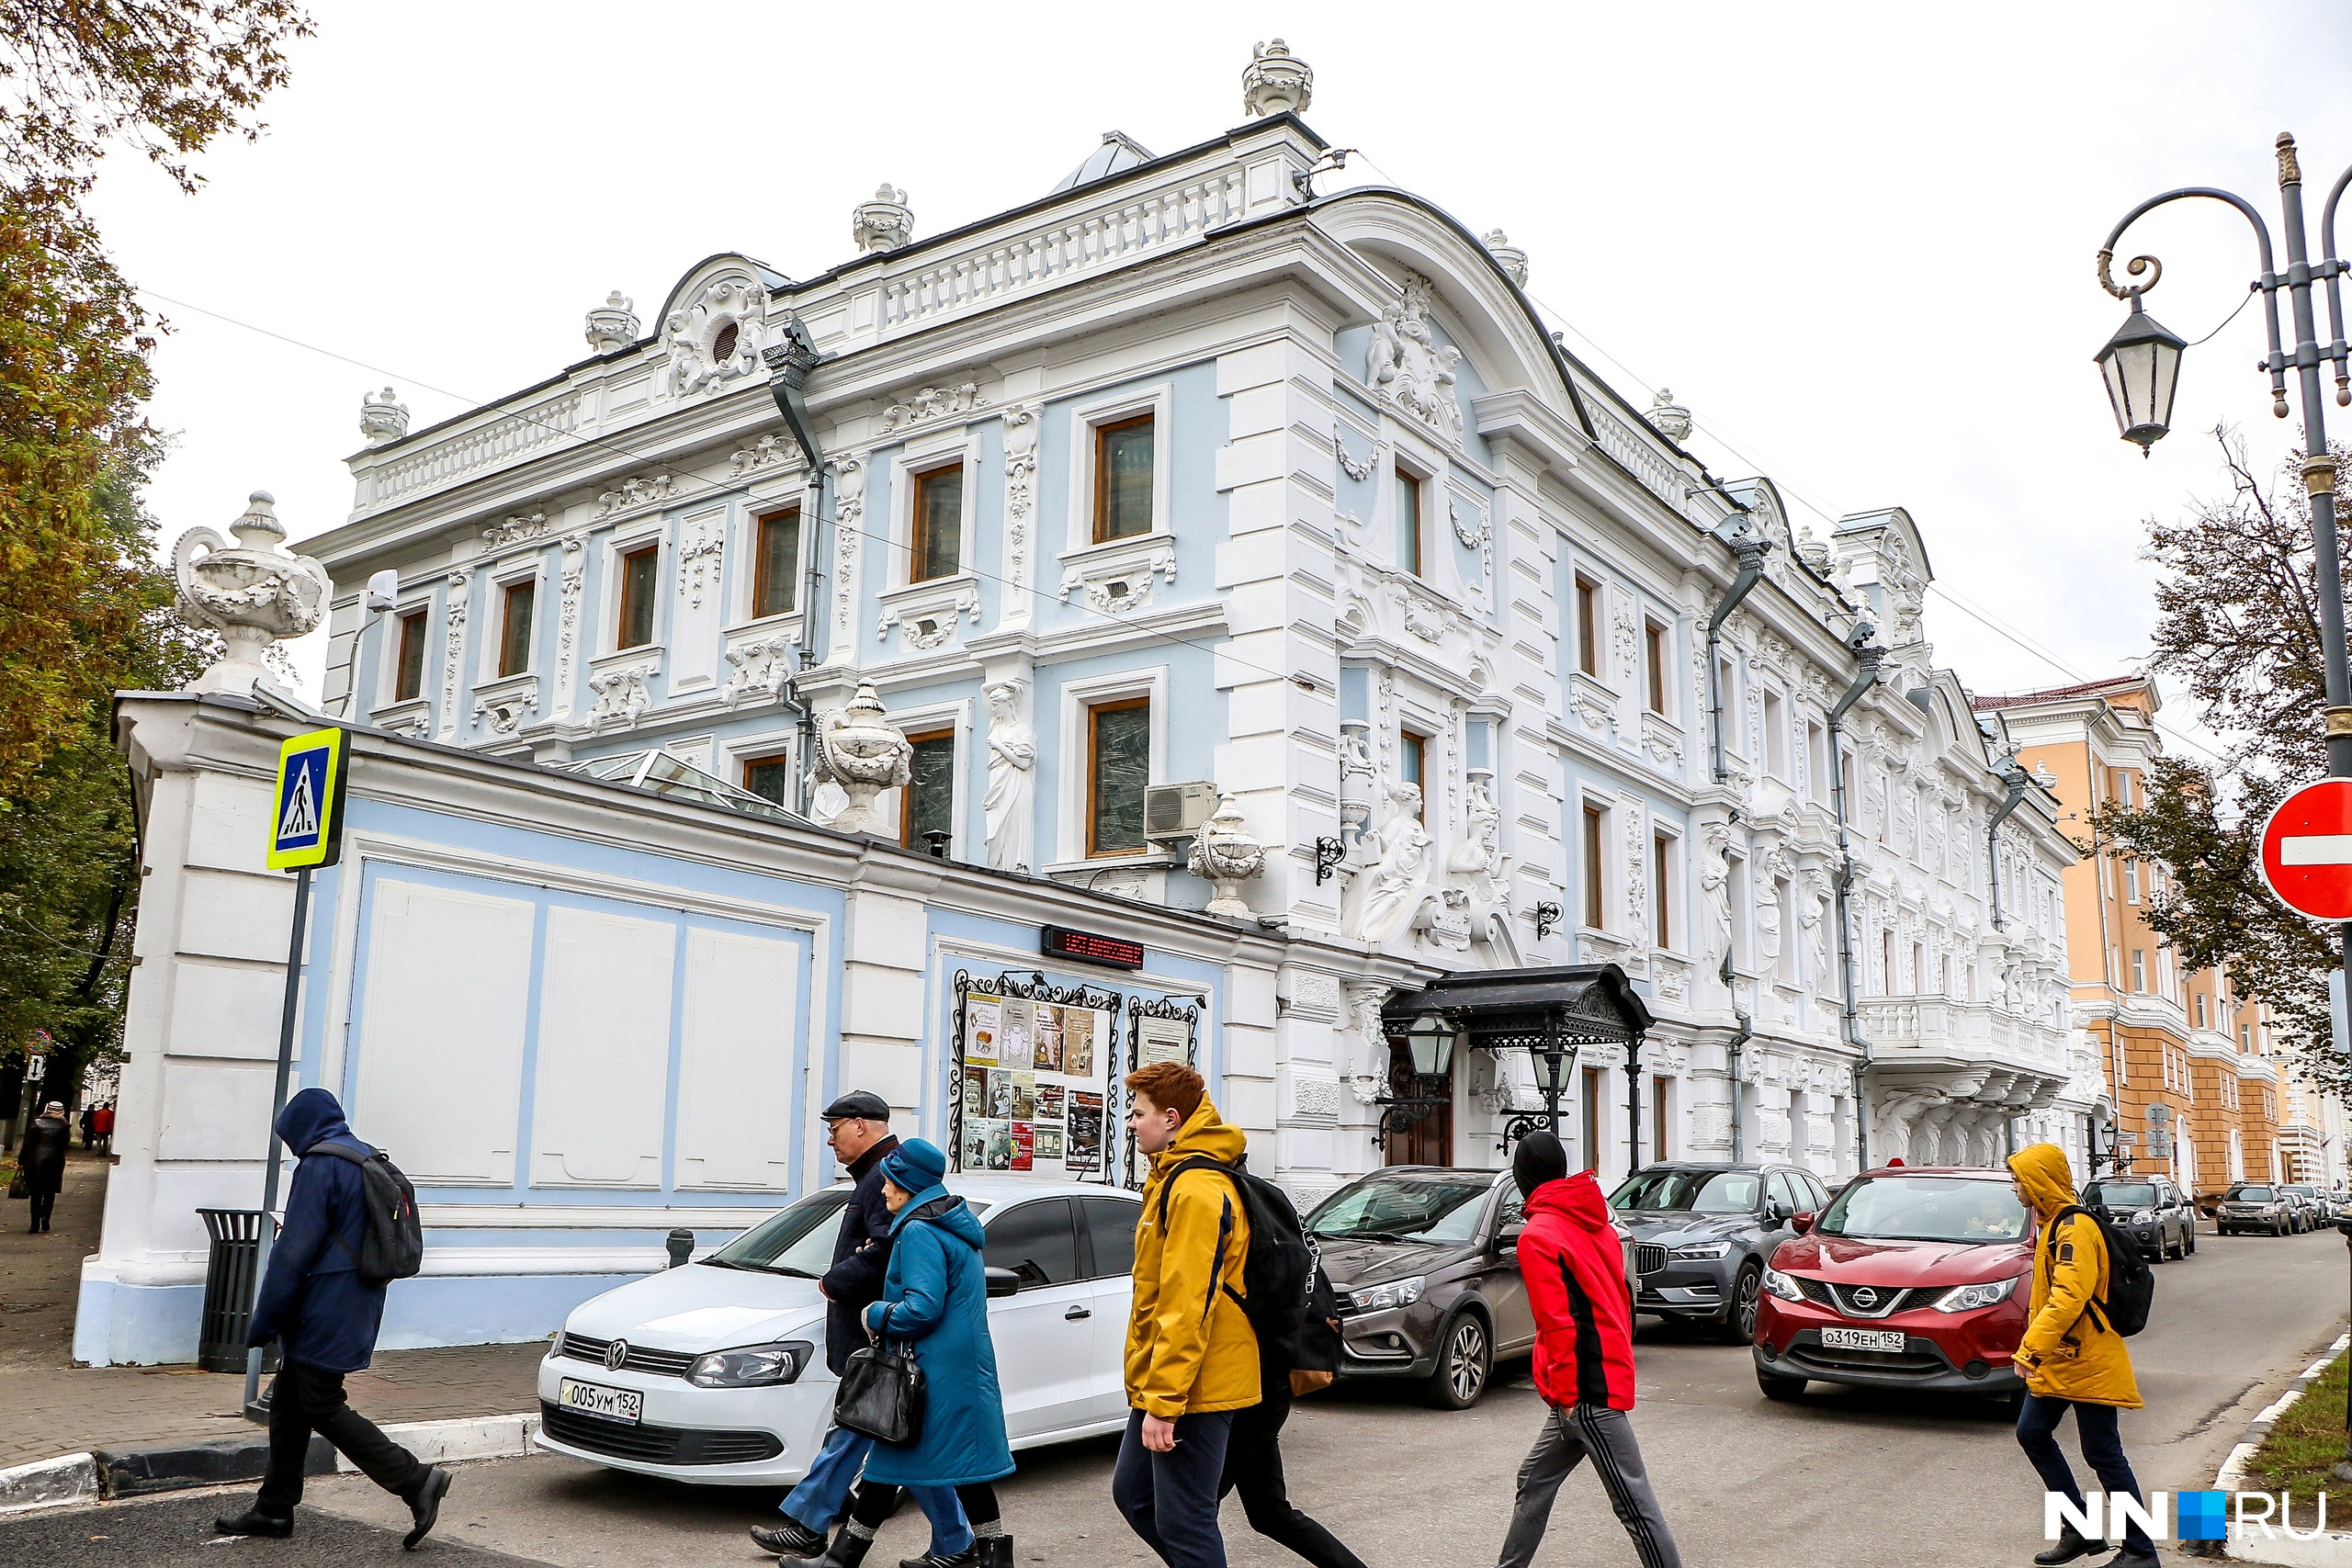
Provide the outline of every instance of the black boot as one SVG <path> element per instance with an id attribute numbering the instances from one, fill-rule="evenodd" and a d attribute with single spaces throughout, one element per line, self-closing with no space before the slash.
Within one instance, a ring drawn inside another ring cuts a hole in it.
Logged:
<path id="1" fill-rule="evenodd" d="M 2054 1545 L 2035 1556 L 2034 1562 L 2043 1568 L 2052 1568 L 2090 1554 L 2110 1551 L 2109 1544 L 2102 1540 L 2086 1539 L 2071 1523 L 2063 1527 L 2061 1538 Z"/>
<path id="2" fill-rule="evenodd" d="M 873 1536 L 856 1534 L 845 1524 L 820 1557 L 786 1560 L 779 1563 L 778 1568 L 859 1568 L 875 1540 Z"/>
<path id="3" fill-rule="evenodd" d="M 2136 1552 L 2127 1548 L 2120 1551 L 2101 1568 L 2160 1568 L 2162 1559 L 2152 1550 L 2145 1552 Z"/>
<path id="4" fill-rule="evenodd" d="M 978 1568 L 982 1560 L 979 1554 L 979 1544 L 977 1540 L 961 1552 L 948 1555 L 929 1551 L 920 1557 L 902 1560 L 899 1568 Z"/>
<path id="5" fill-rule="evenodd" d="M 291 1536 L 293 1521 L 290 1514 L 282 1516 L 266 1514 L 256 1505 L 240 1515 L 218 1517 L 215 1521 L 216 1532 L 226 1535 L 286 1539 Z"/>
<path id="6" fill-rule="evenodd" d="M 816 1560 L 819 1554 L 826 1551 L 826 1537 L 821 1533 L 810 1530 L 787 1515 L 773 1527 L 753 1527 L 749 1533 L 756 1547 L 792 1562 Z"/>
<path id="7" fill-rule="evenodd" d="M 413 1550 L 435 1527 L 440 1505 L 451 1483 L 451 1473 L 439 1466 L 430 1466 L 415 1492 L 407 1498 L 413 1516 L 413 1528 L 403 1538 L 403 1550 Z"/>

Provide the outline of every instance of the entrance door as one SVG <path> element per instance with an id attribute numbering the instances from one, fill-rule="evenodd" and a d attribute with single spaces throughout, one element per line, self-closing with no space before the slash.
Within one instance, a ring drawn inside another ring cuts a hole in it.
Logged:
<path id="1" fill-rule="evenodd" d="M 1418 1116 L 1408 1126 L 1387 1133 L 1385 1149 L 1385 1164 L 1452 1167 L 1453 1142 L 1453 1092 L 1451 1078 L 1424 1078 L 1415 1074 L 1404 1051 L 1398 1047 L 1392 1055 L 1388 1092 L 1391 1099 L 1432 1101 L 1437 1103 L 1391 1108 L 1392 1116 Z"/>

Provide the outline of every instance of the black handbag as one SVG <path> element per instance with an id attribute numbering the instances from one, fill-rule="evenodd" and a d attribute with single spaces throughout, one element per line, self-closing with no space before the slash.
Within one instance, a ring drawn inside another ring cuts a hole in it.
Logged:
<path id="1" fill-rule="evenodd" d="M 926 1398 L 924 1375 L 910 1346 L 873 1345 L 852 1352 L 838 1384 L 834 1418 L 839 1427 L 891 1446 L 907 1447 L 921 1440 Z"/>

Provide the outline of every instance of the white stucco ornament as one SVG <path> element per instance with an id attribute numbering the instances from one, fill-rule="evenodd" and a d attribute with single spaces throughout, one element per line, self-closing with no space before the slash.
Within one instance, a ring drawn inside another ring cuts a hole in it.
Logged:
<path id="1" fill-rule="evenodd" d="M 1207 819 L 1191 849 L 1187 863 L 1193 874 L 1214 884 L 1214 897 L 1205 908 L 1207 913 L 1246 919 L 1253 913 L 1238 894 L 1240 883 L 1261 874 L 1266 860 L 1266 847 L 1247 830 L 1243 815 L 1229 793 L 1221 793 L 1218 810 Z"/>
<path id="2" fill-rule="evenodd" d="M 873 808 L 876 798 L 884 791 L 908 784 L 912 747 L 889 719 L 871 682 L 861 682 L 850 705 L 825 714 L 818 736 L 816 772 L 820 781 L 836 784 L 846 797 L 846 805 L 825 824 L 842 832 L 884 832 L 886 825 Z"/>
<path id="3" fill-rule="evenodd" d="M 1427 277 L 1407 272 L 1400 299 L 1386 307 L 1375 327 L 1367 356 L 1366 382 L 1449 441 L 1460 442 L 1464 420 L 1455 393 L 1460 349 L 1440 342 L 1430 321 L 1431 288 Z"/>
<path id="4" fill-rule="evenodd" d="M 1243 84 L 1245 112 L 1252 120 L 1285 112 L 1304 114 L 1311 104 L 1313 72 L 1306 63 L 1293 55 L 1283 39 L 1277 37 L 1269 43 L 1261 42 L 1253 48 L 1253 58 L 1244 73 Z"/>
<path id="5" fill-rule="evenodd" d="M 369 394 L 364 399 L 360 428 L 370 448 L 387 445 L 404 438 L 410 426 L 410 413 L 405 405 L 398 401 L 394 389 L 386 386 L 380 392 Z"/>
<path id="6" fill-rule="evenodd" d="M 181 614 L 192 623 L 220 631 L 227 646 L 224 654 L 189 686 L 192 691 L 250 693 L 255 681 L 270 677 L 263 657 L 272 642 L 308 635 L 322 624 L 333 585 L 325 569 L 313 558 L 288 554 L 277 547 L 287 533 L 274 514 L 274 498 L 266 491 L 252 493 L 247 511 L 230 525 L 237 542 L 233 547 L 213 529 L 199 526 L 182 535 L 174 550 L 173 562 Z"/>
<path id="7" fill-rule="evenodd" d="M 1529 259 L 1526 251 L 1511 244 L 1501 229 L 1490 230 L 1483 238 L 1482 243 L 1513 282 L 1523 288 L 1529 277 Z"/>
<path id="8" fill-rule="evenodd" d="M 857 206 L 854 214 L 854 241 L 862 252 L 889 252 L 904 247 L 911 241 L 914 216 L 907 203 L 907 193 L 886 183 L 877 187 L 875 197 Z"/>
<path id="9" fill-rule="evenodd" d="M 1645 417 L 1659 433 L 1679 443 L 1688 438 L 1693 427 L 1690 410 L 1675 402 L 1670 389 L 1661 388 L 1655 396 L 1653 406 Z"/>
<path id="10" fill-rule="evenodd" d="M 616 289 L 610 292 L 605 304 L 588 310 L 585 319 L 585 336 L 592 352 L 599 355 L 631 346 L 640 331 L 640 323 L 633 310 L 633 299 Z"/>

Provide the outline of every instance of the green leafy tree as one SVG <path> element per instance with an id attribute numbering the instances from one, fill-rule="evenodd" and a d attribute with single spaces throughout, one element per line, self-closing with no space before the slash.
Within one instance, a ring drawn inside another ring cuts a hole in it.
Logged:
<path id="1" fill-rule="evenodd" d="M 2154 764 L 2139 808 L 2095 813 L 2092 829 L 2120 850 L 2171 867 L 2173 882 L 2145 910 L 2145 920 L 2189 967 L 2222 969 L 2238 993 L 2267 1003 L 2301 1077 L 2339 1098 L 2352 1098 L 2352 1066 L 2333 1051 L 2327 976 L 2340 963 L 2336 927 L 2311 921 L 2279 905 L 2264 886 L 2258 868 L 2258 834 L 2270 812 L 2287 793 L 2327 772 L 2321 716 L 2324 690 L 2311 515 L 2297 458 L 2269 478 L 2254 471 L 2241 440 L 2216 430 L 2231 487 L 2225 496 L 2194 502 L 2177 521 L 2150 521 L 2143 556 L 2159 569 L 2153 670 L 2180 679 L 2210 729 L 2236 739 L 2224 764 L 2213 768 L 2174 756 Z M 2352 473 L 2352 452 L 2334 449 L 2340 470 Z"/>

